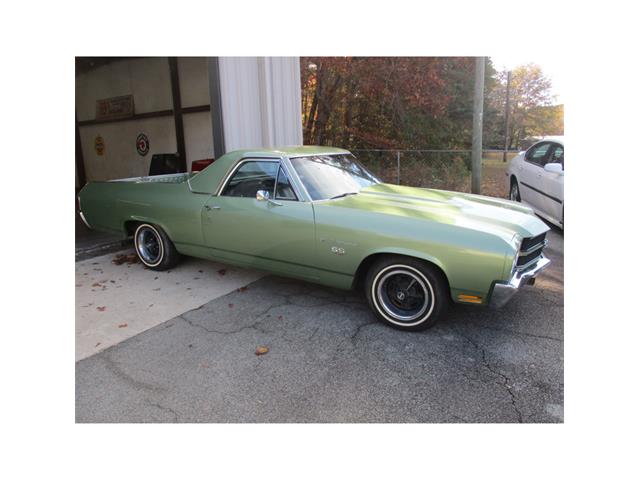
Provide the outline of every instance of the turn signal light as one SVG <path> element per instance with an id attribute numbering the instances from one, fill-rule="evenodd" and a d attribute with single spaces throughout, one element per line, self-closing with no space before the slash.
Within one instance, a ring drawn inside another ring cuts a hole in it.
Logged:
<path id="1" fill-rule="evenodd" d="M 482 303 L 482 299 L 480 296 L 472 295 L 460 294 L 459 293 L 458 298 L 461 302 L 473 303 L 477 304 Z"/>

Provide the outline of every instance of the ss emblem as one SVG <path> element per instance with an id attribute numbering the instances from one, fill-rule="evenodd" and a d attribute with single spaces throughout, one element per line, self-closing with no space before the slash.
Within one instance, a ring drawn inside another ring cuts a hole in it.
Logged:
<path id="1" fill-rule="evenodd" d="M 345 249 L 341 247 L 333 246 L 331 248 L 331 252 L 338 255 L 344 255 L 345 253 Z"/>

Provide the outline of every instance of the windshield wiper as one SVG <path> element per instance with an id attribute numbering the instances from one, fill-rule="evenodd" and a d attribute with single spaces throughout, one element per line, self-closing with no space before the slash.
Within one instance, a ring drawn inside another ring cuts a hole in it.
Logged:
<path id="1" fill-rule="evenodd" d="M 357 194 L 359 192 L 347 192 L 329 198 L 329 200 L 336 199 L 348 196 Z"/>

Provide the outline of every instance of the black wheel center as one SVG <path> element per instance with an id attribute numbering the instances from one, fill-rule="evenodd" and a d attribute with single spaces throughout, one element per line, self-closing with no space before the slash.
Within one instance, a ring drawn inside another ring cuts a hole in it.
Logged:
<path id="1" fill-rule="evenodd" d="M 149 263 L 153 263 L 158 260 L 161 252 L 160 242 L 155 233 L 148 229 L 144 229 L 138 233 L 138 251 L 143 260 Z"/>
<path id="2" fill-rule="evenodd" d="M 397 308 L 403 311 L 411 311 L 422 306 L 425 300 L 424 292 L 413 278 L 407 275 L 398 274 L 389 279 L 386 286 L 386 293 L 391 303 Z"/>

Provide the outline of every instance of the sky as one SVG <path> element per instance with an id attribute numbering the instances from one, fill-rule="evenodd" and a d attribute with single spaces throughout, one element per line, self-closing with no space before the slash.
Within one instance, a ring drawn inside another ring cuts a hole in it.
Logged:
<path id="1" fill-rule="evenodd" d="M 512 69 L 520 65 L 531 63 L 539 64 L 544 73 L 550 78 L 552 85 L 552 94 L 556 96 L 556 104 L 564 104 L 564 62 L 561 56 L 546 55 L 545 54 L 532 56 L 524 55 L 504 55 L 490 56 L 495 69 L 499 71 L 505 69 Z"/>

